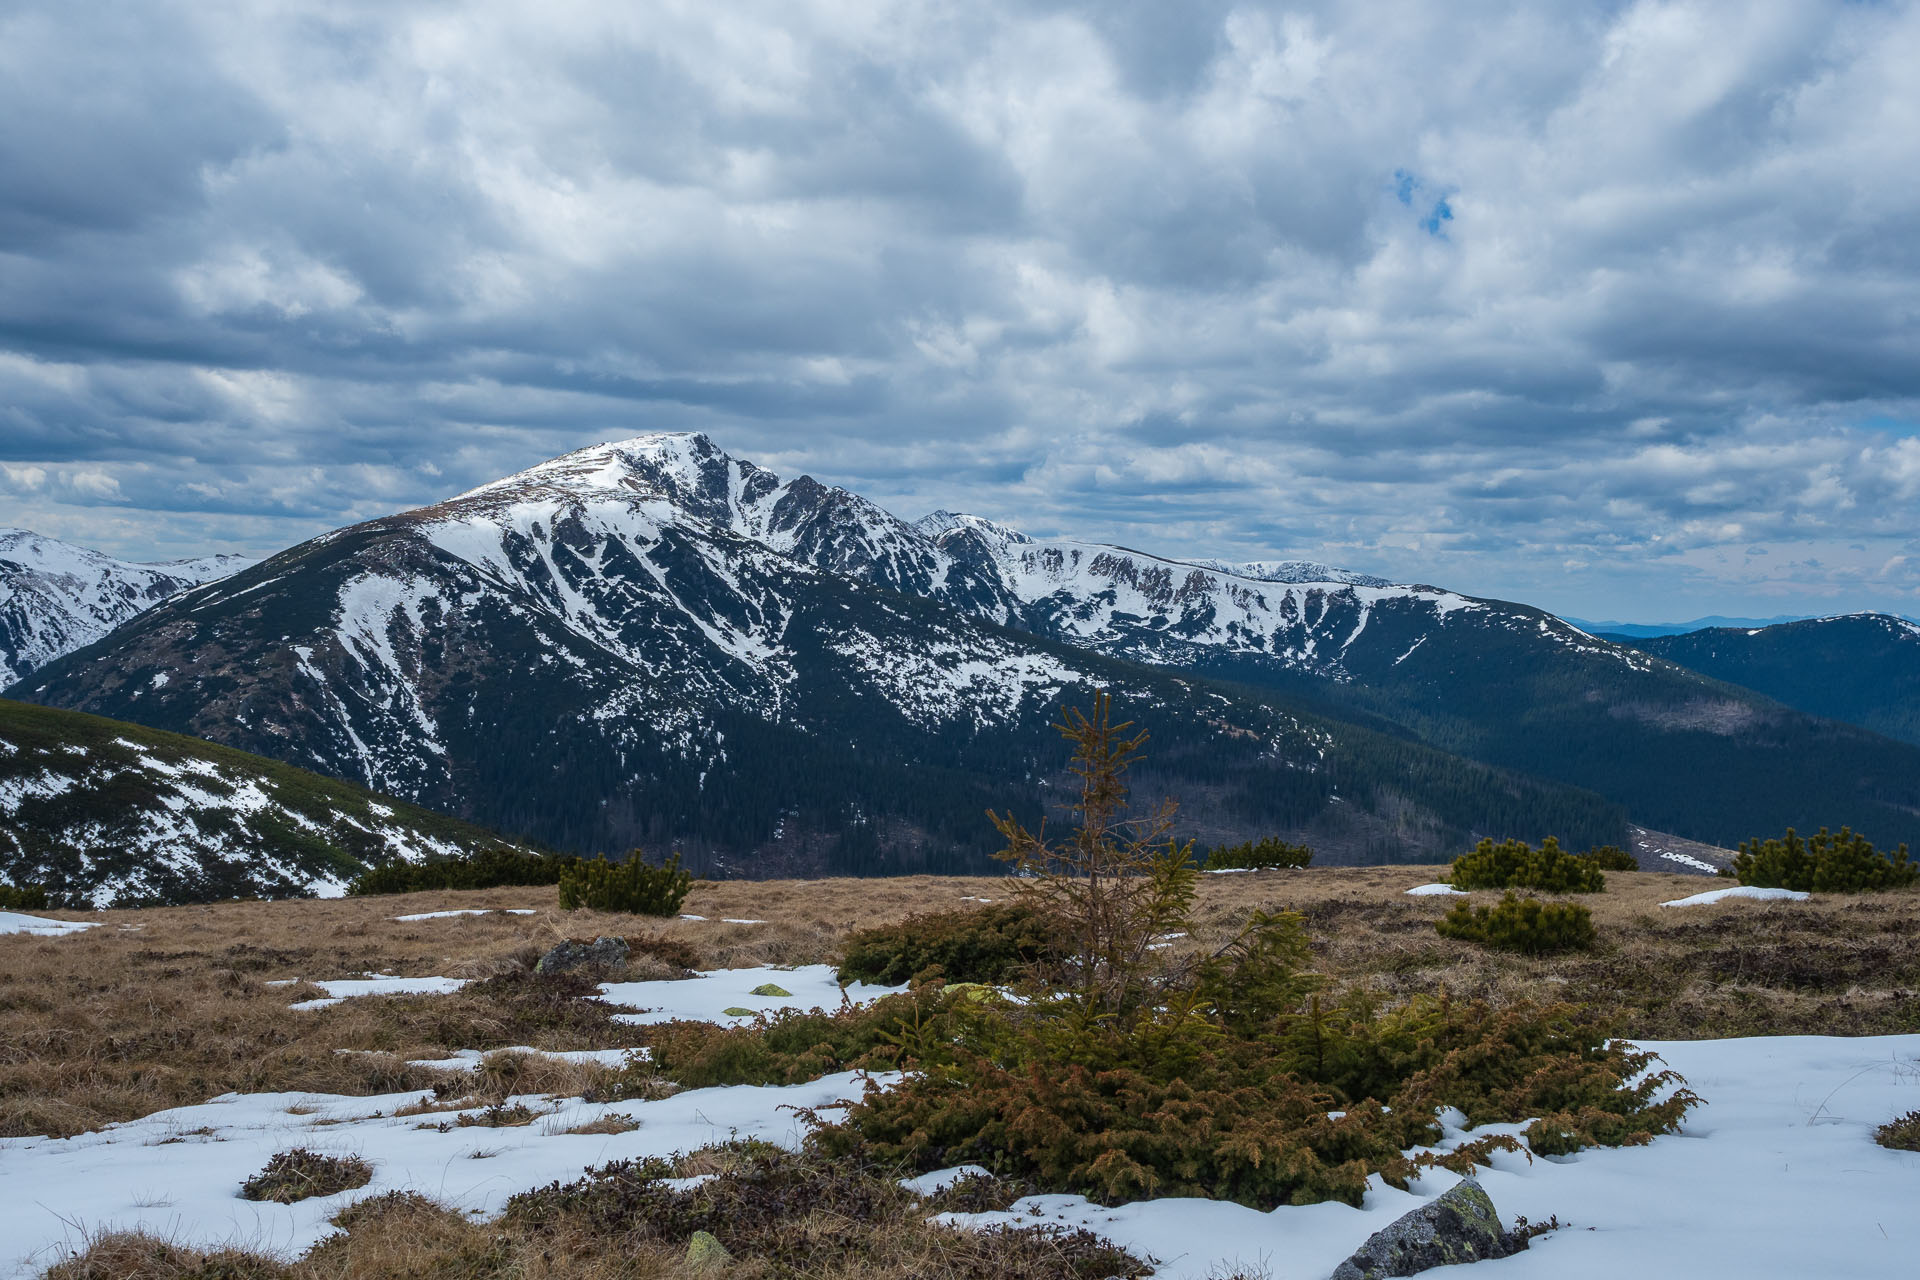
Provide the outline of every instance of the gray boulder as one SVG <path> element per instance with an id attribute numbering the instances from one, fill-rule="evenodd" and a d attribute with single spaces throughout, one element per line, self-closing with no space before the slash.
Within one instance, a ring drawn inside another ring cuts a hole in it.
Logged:
<path id="1" fill-rule="evenodd" d="M 1407 1277 L 1434 1267 L 1503 1257 L 1525 1248 L 1525 1242 L 1513 1239 L 1505 1231 L 1491 1199 L 1475 1179 L 1468 1178 L 1435 1199 L 1416 1208 L 1369 1237 L 1363 1246 L 1333 1272 L 1330 1280 L 1379 1280 L 1386 1277 Z"/>
<path id="2" fill-rule="evenodd" d="M 589 968 L 606 972 L 613 972 L 626 968 L 630 953 L 629 946 L 624 939 L 617 937 L 600 937 L 590 944 L 579 941 L 564 941 L 542 956 L 535 966 L 535 972 L 543 974 L 560 973 Z"/>

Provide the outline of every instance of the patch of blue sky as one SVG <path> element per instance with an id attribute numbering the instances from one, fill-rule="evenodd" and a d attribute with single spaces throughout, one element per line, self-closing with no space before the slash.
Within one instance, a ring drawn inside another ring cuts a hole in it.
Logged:
<path id="1" fill-rule="evenodd" d="M 1895 416 L 1887 414 L 1875 414 L 1858 419 L 1855 424 L 1859 428 L 1892 435 L 1909 437 L 1920 436 L 1920 418 Z"/>
<path id="2" fill-rule="evenodd" d="M 1435 199 L 1418 225 L 1430 235 L 1442 239 L 1447 239 L 1444 226 L 1455 219 L 1446 194 Z M 1427 184 L 1416 174 L 1404 168 L 1395 170 L 1393 177 L 1395 196 L 1404 207 L 1417 208 L 1415 199 Z M 1419 204 L 1426 204 L 1423 196 Z"/>

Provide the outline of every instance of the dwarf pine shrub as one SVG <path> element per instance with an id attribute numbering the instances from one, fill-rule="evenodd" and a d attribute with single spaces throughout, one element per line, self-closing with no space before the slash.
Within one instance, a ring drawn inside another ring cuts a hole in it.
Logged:
<path id="1" fill-rule="evenodd" d="M 1233 846 L 1215 847 L 1210 851 L 1204 869 L 1212 871 L 1239 869 L 1304 868 L 1311 863 L 1313 852 L 1309 846 L 1292 844 L 1271 836 L 1256 841 L 1249 841 Z"/>
<path id="2" fill-rule="evenodd" d="M 1506 1009 L 1421 997 L 1386 1012 L 1360 997 L 1331 1007 L 1314 1000 L 1275 1019 L 1258 1034 L 1233 1034 L 1193 1010 L 1124 1029 L 1013 1010 L 1002 1013 L 1003 1034 L 986 1048 L 963 1039 L 939 1069 L 914 1071 L 890 1088 L 870 1087 L 841 1124 L 819 1130 L 814 1139 L 832 1153 L 855 1151 L 925 1169 L 976 1162 L 1001 1175 L 1111 1203 L 1150 1196 L 1193 1195 L 1232 1200 L 1262 1209 L 1334 1199 L 1358 1205 L 1373 1173 L 1398 1186 L 1422 1168 L 1441 1165 L 1463 1173 L 1498 1149 L 1518 1149 L 1510 1138 L 1489 1138 L 1443 1158 L 1403 1154 L 1437 1139 L 1436 1107 L 1459 1106 L 1473 1123 L 1540 1117 L 1529 1137 L 1557 1150 L 1638 1142 L 1673 1129 L 1697 1100 L 1667 1071 L 1627 1084 L 1653 1062 L 1575 1007 L 1517 1005 Z"/>
<path id="3" fill-rule="evenodd" d="M 1861 892 L 1910 887 L 1920 878 L 1920 865 L 1910 861 L 1905 843 L 1890 853 L 1877 851 L 1871 843 L 1844 826 L 1836 836 L 1823 826 L 1813 837 L 1803 839 L 1790 827 L 1784 840 L 1756 838 L 1741 844 L 1730 869 L 1721 872 L 1749 886 L 1782 888 L 1804 892 Z"/>
<path id="4" fill-rule="evenodd" d="M 978 988 L 947 988 L 936 982 L 870 1003 L 833 1011 L 785 1009 L 759 1013 L 748 1026 L 726 1027 L 703 1021 L 673 1020 L 650 1028 L 650 1055 L 644 1068 L 691 1088 L 736 1084 L 779 1085 L 800 1083 L 843 1070 L 893 1068 L 908 1059 L 931 1068 L 947 1058 L 941 1046 L 966 1034 L 979 1036 L 991 1016 L 986 1001 L 971 998 Z"/>
<path id="5" fill-rule="evenodd" d="M 1562 850 L 1556 838 L 1549 836 L 1537 850 L 1519 840 L 1509 839 L 1496 844 L 1490 839 L 1482 839 L 1474 851 L 1458 856 L 1451 866 L 1450 883 L 1461 890 L 1523 888 L 1553 893 L 1603 892 L 1606 880 L 1600 867 Z"/>
<path id="6" fill-rule="evenodd" d="M 1601 845 L 1593 847 L 1578 855 L 1580 860 L 1602 871 L 1636 871 L 1640 869 L 1637 861 L 1631 854 L 1615 845 Z"/>
<path id="7" fill-rule="evenodd" d="M 297 1147 L 273 1156 L 263 1170 L 243 1184 L 240 1193 L 242 1199 L 287 1204 L 312 1197 L 328 1195 L 366 1185 L 372 1178 L 372 1167 L 358 1156 L 332 1156 Z"/>
<path id="8" fill-rule="evenodd" d="M 1495 949 L 1538 955 L 1591 948 L 1596 938 L 1590 911 L 1580 904 L 1549 902 L 1508 892 L 1495 907 L 1473 906 L 1462 901 L 1435 924 L 1441 936 L 1472 942 Z"/>
<path id="9" fill-rule="evenodd" d="M 666 863 L 657 867 L 647 864 L 637 848 L 622 863 L 609 863 L 603 856 L 590 862 L 579 860 L 562 869 L 559 879 L 559 906 L 569 912 L 583 907 L 603 911 L 663 916 L 676 914 L 692 885 L 691 873 L 680 868 L 678 852 L 671 854 Z"/>
<path id="10" fill-rule="evenodd" d="M 43 886 L 31 884 L 15 885 L 0 884 L 0 910 L 27 911 L 45 910 L 49 908 L 49 895 Z"/>
<path id="11" fill-rule="evenodd" d="M 1007 902 L 972 909 L 916 914 L 898 923 L 856 931 L 848 937 L 839 970 L 841 983 L 856 981 L 893 986 L 923 977 L 935 969 L 950 982 L 1001 984 L 1014 981 L 1036 962 L 1061 959 L 1067 949 L 1060 919 L 1028 902 Z"/>
<path id="12" fill-rule="evenodd" d="M 395 862 L 366 870 L 349 883 L 347 894 L 357 896 L 454 889 L 461 890 L 511 886 L 544 886 L 558 883 L 563 870 L 579 859 L 546 856 L 509 848 L 484 849 L 468 856 L 433 859 L 422 863 Z"/>
<path id="13" fill-rule="evenodd" d="M 1879 1145 L 1892 1149 L 1920 1152 L 1920 1109 L 1907 1113 L 1880 1126 L 1875 1130 L 1874 1139 Z"/>

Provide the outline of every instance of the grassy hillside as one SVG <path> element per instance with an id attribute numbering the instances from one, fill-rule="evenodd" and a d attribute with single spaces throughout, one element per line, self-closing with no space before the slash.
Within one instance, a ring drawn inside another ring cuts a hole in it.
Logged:
<path id="1" fill-rule="evenodd" d="M 204 741 L 96 716 L 0 699 L 0 864 L 0 881 L 44 884 L 55 897 L 118 905 L 189 902 L 239 896 L 283 897 L 330 893 L 367 866 L 461 852 L 506 843 L 489 830 L 288 765 Z"/>

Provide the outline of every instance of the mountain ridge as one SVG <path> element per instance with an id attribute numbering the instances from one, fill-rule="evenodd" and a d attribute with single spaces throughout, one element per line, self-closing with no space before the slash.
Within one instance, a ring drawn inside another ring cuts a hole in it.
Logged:
<path id="1" fill-rule="evenodd" d="M 157 563 L 131 562 L 19 528 L 0 528 L 0 689 L 18 680 L 47 662 L 102 638 L 117 626 L 177 592 L 223 577 L 253 562 L 242 556 L 220 555 Z"/>
<path id="2" fill-rule="evenodd" d="M 1065 762 L 1047 727 L 1061 702 L 1110 686 L 1152 718 L 1169 780 L 1203 830 L 1221 836 L 1311 829 L 1338 803 L 1329 759 L 1393 757 L 1414 781 L 1398 785 L 1365 763 L 1375 814 L 1414 856 L 1431 856 L 1487 822 L 1515 822 L 1493 778 L 1535 774 L 1547 811 L 1577 815 L 1560 835 L 1619 831 L 1624 804 L 1643 825 L 1725 845 L 1816 812 L 1885 835 L 1914 827 L 1920 754 L 1586 633 L 1538 609 L 1429 587 L 1263 580 L 1158 555 L 1070 539 L 1041 539 L 979 517 L 941 512 L 902 521 L 859 495 L 736 460 L 700 433 L 655 433 L 578 450 L 443 501 L 319 536 L 233 578 L 195 589 L 22 683 L 20 694 L 240 744 L 568 847 L 686 840 L 716 859 L 767 866 L 934 867 L 987 852 L 978 813 L 1008 797 L 1043 805 L 1049 778 Z M 1335 848 L 1389 853 L 1378 834 L 1334 836 Z M 1404 800 L 1418 816 L 1409 826 L 1381 818 Z M 1545 834 L 1531 819 L 1485 834 Z M 768 832 L 809 832 L 798 852 Z"/>
<path id="3" fill-rule="evenodd" d="M 1333 731 L 1289 711 L 1279 695 L 1236 695 L 999 623 L 1021 602 L 987 567 L 961 563 L 876 506 L 803 477 L 790 483 L 723 455 L 702 437 L 670 435 L 585 449 L 445 501 L 324 535 L 162 606 L 28 680 L 21 695 L 197 734 L 331 773 L 572 849 L 680 842 L 720 863 L 862 870 L 887 850 L 898 866 L 981 866 L 992 837 L 981 811 L 1014 801 L 1044 809 L 1066 751 L 1049 725 L 1063 703 L 1114 687 L 1131 713 L 1152 717 L 1157 745 L 1153 774 L 1187 795 L 1195 830 L 1236 837 L 1285 823 L 1306 831 L 1343 805 L 1327 762 Z M 1622 822 L 1605 803 L 1404 745 L 1391 746 L 1353 730 L 1368 759 L 1403 758 L 1420 774 L 1393 803 L 1409 851 L 1435 856 L 1524 793 L 1600 838 Z"/>
<path id="4" fill-rule="evenodd" d="M 1864 727 L 1907 742 L 1920 743 L 1920 624 L 1890 613 L 1862 612 L 1796 620 L 1761 628 L 1709 628 L 1672 636 L 1633 638 L 1629 643 L 1708 676 L 1753 689 L 1788 706 Z"/>

